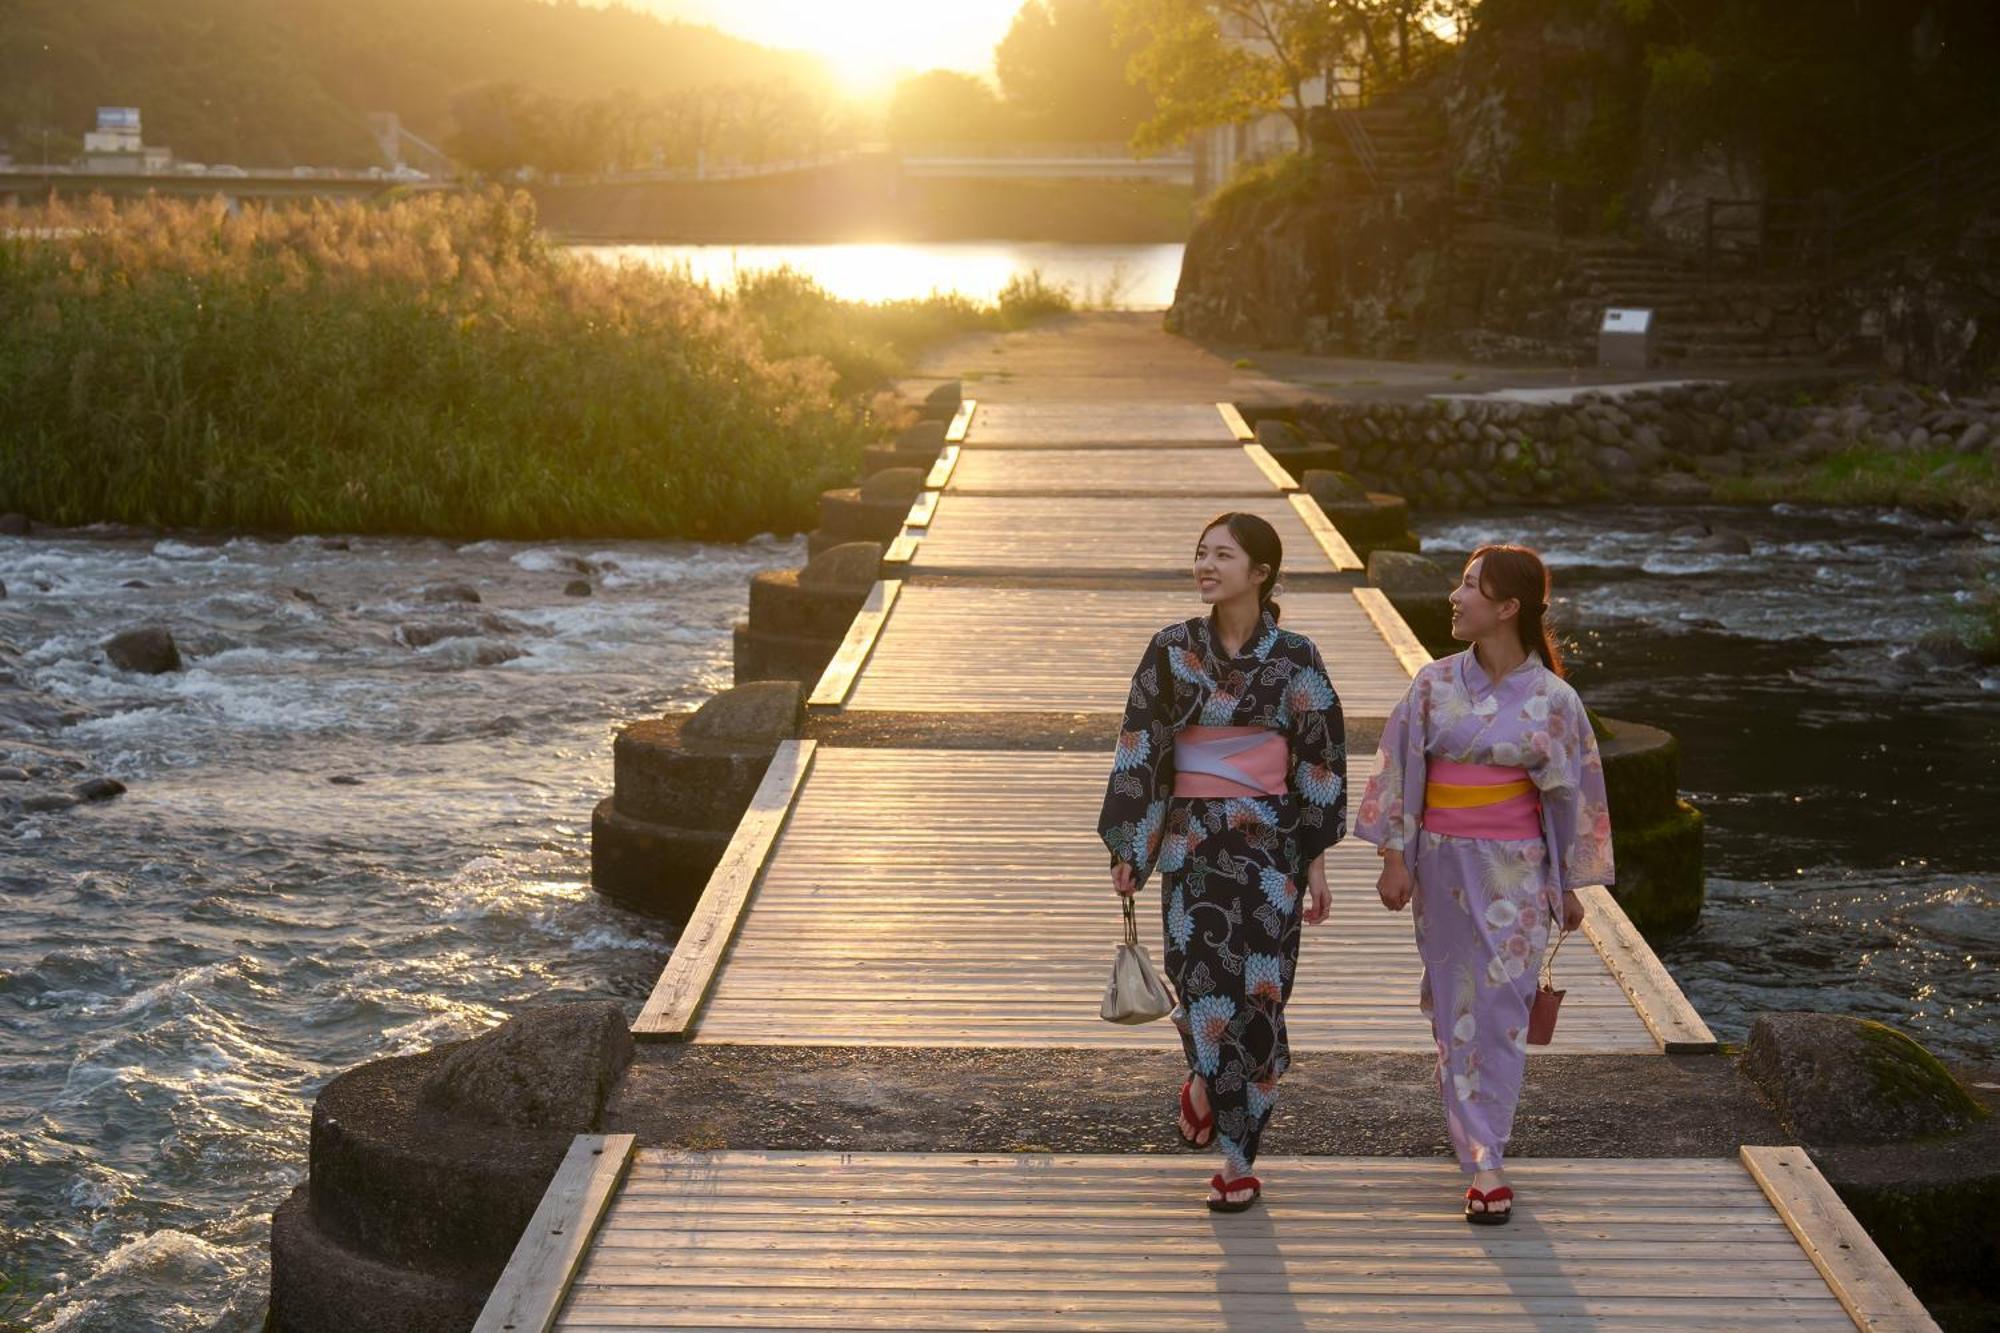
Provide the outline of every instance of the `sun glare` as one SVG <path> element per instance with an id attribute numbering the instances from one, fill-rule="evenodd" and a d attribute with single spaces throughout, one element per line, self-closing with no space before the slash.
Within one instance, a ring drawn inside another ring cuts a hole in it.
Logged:
<path id="1" fill-rule="evenodd" d="M 900 76 L 940 67 L 990 75 L 993 48 L 1004 36 L 1022 0 L 855 0 L 837 5 L 818 0 L 674 0 L 653 5 L 656 10 L 692 21 L 706 23 L 764 45 L 803 51 L 823 58 L 845 91 L 858 96 L 885 95 Z"/>

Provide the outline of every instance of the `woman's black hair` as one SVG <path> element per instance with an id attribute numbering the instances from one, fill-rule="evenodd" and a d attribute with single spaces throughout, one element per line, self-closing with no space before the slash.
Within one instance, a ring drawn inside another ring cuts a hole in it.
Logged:
<path id="1" fill-rule="evenodd" d="M 1535 551 L 1523 545 L 1491 544 L 1479 547 L 1467 560 L 1467 565 L 1482 559 L 1479 582 L 1481 593 L 1492 601 L 1517 600 L 1520 606 L 1516 626 L 1524 650 L 1541 658 L 1544 665 L 1559 678 L 1566 674 L 1560 647 L 1547 621 L 1552 583 L 1548 568 Z"/>
<path id="2" fill-rule="evenodd" d="M 1203 527 L 1202 536 L 1219 526 L 1226 527 L 1231 536 L 1253 564 L 1267 566 L 1268 572 L 1259 584 L 1258 595 L 1260 609 L 1268 611 L 1275 622 L 1281 617 L 1280 607 L 1272 596 L 1279 580 L 1282 561 L 1282 541 L 1276 529 L 1265 519 L 1255 514 L 1239 511 L 1230 511 L 1218 515 Z"/>

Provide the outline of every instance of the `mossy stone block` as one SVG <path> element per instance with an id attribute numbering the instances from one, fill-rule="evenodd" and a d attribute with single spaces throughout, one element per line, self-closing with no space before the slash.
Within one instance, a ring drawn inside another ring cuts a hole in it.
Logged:
<path id="1" fill-rule="evenodd" d="M 1685 801 L 1676 800 L 1672 816 L 1646 825 L 1620 824 L 1613 814 L 1613 848 L 1616 871 L 1613 895 L 1641 933 L 1651 940 L 1665 939 L 1693 927 L 1698 921 L 1705 895 L 1703 860 L 1703 818 L 1699 811 Z"/>

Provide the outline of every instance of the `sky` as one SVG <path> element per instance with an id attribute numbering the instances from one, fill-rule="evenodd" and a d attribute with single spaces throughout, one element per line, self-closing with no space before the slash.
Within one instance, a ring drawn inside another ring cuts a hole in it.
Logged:
<path id="1" fill-rule="evenodd" d="M 627 0 L 663 16 L 706 24 L 764 45 L 805 51 L 823 57 L 848 91 L 861 96 L 885 95 L 900 76 L 934 68 L 950 68 L 991 76 L 993 48 L 1005 34 L 1022 0 Z"/>

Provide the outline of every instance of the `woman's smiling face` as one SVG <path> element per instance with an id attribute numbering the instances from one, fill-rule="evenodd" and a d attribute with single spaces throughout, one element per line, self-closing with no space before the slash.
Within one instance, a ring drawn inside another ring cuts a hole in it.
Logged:
<path id="1" fill-rule="evenodd" d="M 1197 588 L 1203 602 L 1211 605 L 1247 594 L 1254 598 L 1266 566 L 1253 563 L 1231 533 L 1226 524 L 1219 524 L 1203 533 L 1197 545 L 1193 567 Z"/>
<path id="2" fill-rule="evenodd" d="M 1484 561 L 1482 557 L 1470 561 L 1465 568 L 1460 584 L 1450 595 L 1452 638 L 1462 642 L 1473 642 L 1498 627 L 1504 616 L 1518 613 L 1519 602 L 1511 598 L 1498 601 L 1489 598 L 1480 588 L 1480 573 Z"/>

